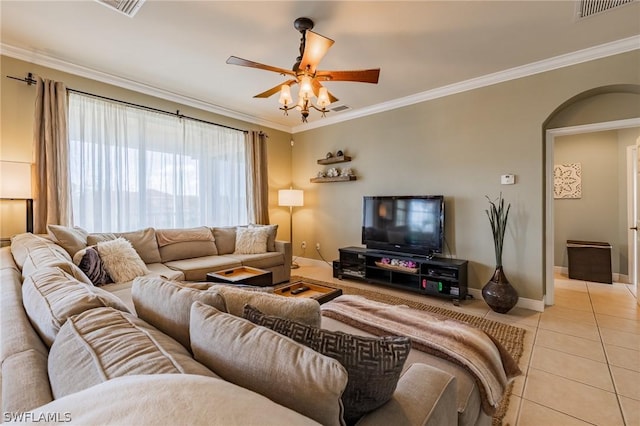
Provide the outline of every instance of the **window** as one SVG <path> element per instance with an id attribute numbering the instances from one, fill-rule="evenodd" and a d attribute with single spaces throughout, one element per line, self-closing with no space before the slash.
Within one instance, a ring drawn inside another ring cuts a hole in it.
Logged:
<path id="1" fill-rule="evenodd" d="M 167 228 L 234 225 L 247 223 L 246 147 L 244 132 L 129 106 L 71 92 L 69 99 L 69 156 L 74 224 L 93 232 L 124 232 L 148 227 Z"/>

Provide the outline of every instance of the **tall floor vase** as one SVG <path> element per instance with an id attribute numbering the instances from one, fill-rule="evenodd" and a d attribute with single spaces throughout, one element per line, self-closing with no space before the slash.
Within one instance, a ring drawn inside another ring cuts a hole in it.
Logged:
<path id="1" fill-rule="evenodd" d="M 518 300 L 518 294 L 514 287 L 509 282 L 504 273 L 502 266 L 498 266 L 490 280 L 482 289 L 482 295 L 485 301 L 493 311 L 504 314 L 510 311 L 516 304 Z"/>

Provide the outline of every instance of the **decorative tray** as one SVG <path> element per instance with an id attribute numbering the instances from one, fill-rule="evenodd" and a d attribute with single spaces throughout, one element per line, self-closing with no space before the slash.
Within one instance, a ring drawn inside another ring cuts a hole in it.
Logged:
<path id="1" fill-rule="evenodd" d="M 375 265 L 382 268 L 386 269 L 399 271 L 402 272 L 413 273 L 417 273 L 419 269 L 417 268 L 413 268 L 402 266 L 397 265 L 393 265 L 377 261 L 375 261 Z"/>

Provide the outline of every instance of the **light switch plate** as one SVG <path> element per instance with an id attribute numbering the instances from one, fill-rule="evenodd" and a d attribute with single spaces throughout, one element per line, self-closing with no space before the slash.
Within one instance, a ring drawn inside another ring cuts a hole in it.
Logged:
<path id="1" fill-rule="evenodd" d="M 511 185 L 515 184 L 515 175 L 511 174 L 506 174 L 501 176 L 501 184 L 504 185 Z"/>

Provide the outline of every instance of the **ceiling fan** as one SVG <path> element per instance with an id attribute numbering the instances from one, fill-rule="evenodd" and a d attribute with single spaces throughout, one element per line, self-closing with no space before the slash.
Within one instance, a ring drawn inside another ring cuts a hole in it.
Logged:
<path id="1" fill-rule="evenodd" d="M 362 82 L 378 84 L 380 69 L 353 70 L 347 71 L 332 71 L 318 70 L 318 65 L 335 41 L 311 31 L 315 23 L 309 18 L 301 17 L 294 20 L 294 28 L 300 32 L 302 36 L 300 42 L 299 55 L 291 70 L 263 64 L 233 56 L 229 57 L 225 63 L 276 72 L 285 76 L 290 76 L 290 79 L 266 91 L 254 96 L 254 98 L 267 98 L 280 92 L 279 103 L 283 106 L 279 108 L 287 115 L 289 110 L 296 108 L 301 110 L 302 122 L 306 122 L 311 108 L 321 111 L 323 118 L 328 111 L 325 107 L 338 100 L 320 83 L 326 81 L 341 81 Z M 299 84 L 298 102 L 294 103 L 291 94 L 291 85 Z M 315 106 L 311 101 L 314 95 L 317 99 Z"/>

